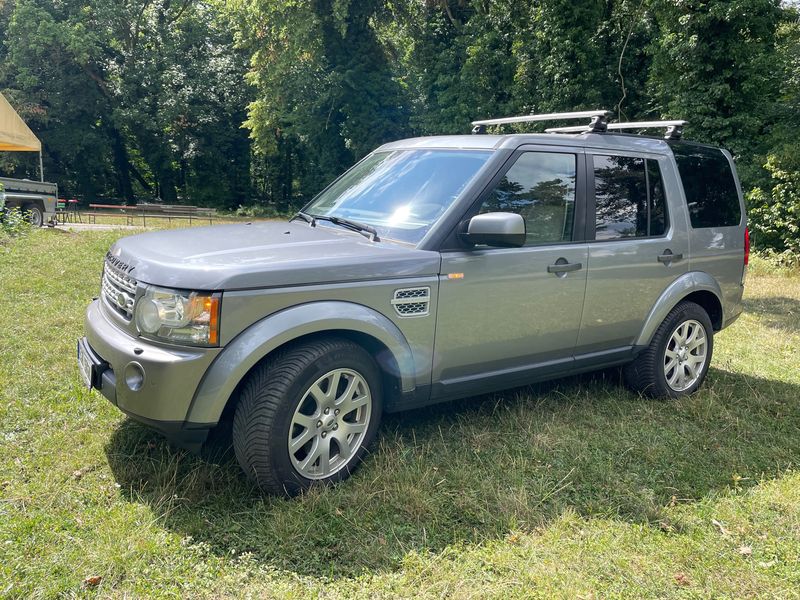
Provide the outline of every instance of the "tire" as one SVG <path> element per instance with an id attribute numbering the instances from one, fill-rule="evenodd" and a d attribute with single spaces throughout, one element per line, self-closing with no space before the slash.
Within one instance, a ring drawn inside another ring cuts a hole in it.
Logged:
<path id="1" fill-rule="evenodd" d="M 42 227 L 44 220 L 43 210 L 38 205 L 34 204 L 27 204 L 23 206 L 22 210 L 29 213 L 29 219 L 31 224 L 35 227 Z"/>
<path id="2" fill-rule="evenodd" d="M 634 361 L 623 367 L 623 373 L 626 383 L 632 390 L 653 398 L 677 398 L 694 393 L 705 379 L 713 355 L 713 327 L 707 312 L 695 302 L 683 301 L 673 308 L 656 331 L 647 349 L 637 356 Z"/>
<path id="3" fill-rule="evenodd" d="M 326 338 L 287 347 L 255 368 L 242 387 L 233 419 L 233 445 L 238 462 L 249 478 L 265 492 L 292 496 L 314 485 L 332 484 L 346 479 L 361 461 L 376 436 L 382 412 L 382 396 L 380 371 L 370 355 L 357 344 L 341 338 Z M 336 394 L 330 392 L 337 381 Z"/>

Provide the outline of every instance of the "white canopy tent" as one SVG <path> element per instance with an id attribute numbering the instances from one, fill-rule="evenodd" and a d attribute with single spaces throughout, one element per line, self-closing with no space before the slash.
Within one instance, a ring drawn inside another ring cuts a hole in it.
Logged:
<path id="1" fill-rule="evenodd" d="M 0 96 L 0 151 L 39 152 L 39 159 L 40 177 L 43 182 L 42 148 L 41 143 L 38 139 L 1 93 Z"/>

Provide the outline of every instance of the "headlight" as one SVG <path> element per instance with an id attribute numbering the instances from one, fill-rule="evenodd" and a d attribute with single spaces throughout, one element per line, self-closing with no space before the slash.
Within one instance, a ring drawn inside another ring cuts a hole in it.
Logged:
<path id="1" fill-rule="evenodd" d="M 145 336 L 172 342 L 208 346 L 216 346 L 219 342 L 219 319 L 220 295 L 198 292 L 186 292 L 155 287 L 147 287 L 145 293 L 136 304 L 136 323 L 138 331 Z"/>

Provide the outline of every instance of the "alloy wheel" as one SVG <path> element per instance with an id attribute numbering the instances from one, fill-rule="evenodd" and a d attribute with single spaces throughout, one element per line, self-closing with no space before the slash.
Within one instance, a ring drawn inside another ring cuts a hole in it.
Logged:
<path id="1" fill-rule="evenodd" d="M 324 479 L 341 470 L 353 461 L 364 440 L 371 418 L 372 398 L 369 386 L 365 378 L 355 370 L 341 368 L 330 371 L 315 381 L 305 392 L 293 415 L 288 434 L 288 448 L 291 462 L 300 475 L 309 479 Z"/>
<path id="2" fill-rule="evenodd" d="M 664 361 L 664 373 L 668 386 L 676 392 L 685 391 L 694 385 L 702 375 L 707 359 L 707 333 L 704 326 L 698 321 L 691 319 L 683 322 L 675 329 L 670 337 L 665 350 Z"/>

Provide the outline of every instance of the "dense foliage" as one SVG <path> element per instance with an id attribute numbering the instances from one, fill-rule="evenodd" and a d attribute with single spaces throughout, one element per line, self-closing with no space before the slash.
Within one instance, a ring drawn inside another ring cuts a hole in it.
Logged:
<path id="1" fill-rule="evenodd" d="M 787 251 L 793 255 L 800 256 L 800 172 L 783 170 L 779 163 L 779 158 L 772 156 L 766 165 L 773 178 L 771 192 L 766 192 L 760 188 L 755 188 L 749 196 L 751 226 L 764 247 L 783 252 Z"/>
<path id="2" fill-rule="evenodd" d="M 26 234 L 31 228 L 30 220 L 26 214 L 22 212 L 17 208 L 7 209 L 5 205 L 5 197 L 1 194 L 4 190 L 4 185 L 0 182 L 0 245 L 6 242 L 9 238 L 16 237 Z"/>
<path id="3" fill-rule="evenodd" d="M 297 205 L 381 142 L 404 136 L 467 132 L 472 118 L 531 112 L 607 107 L 620 118 L 686 118 L 688 138 L 719 144 L 733 151 L 753 212 L 757 242 L 783 249 L 795 246 L 800 217 L 790 203 L 797 198 L 800 148 L 792 129 L 800 108 L 800 28 L 796 6 L 773 0 L 550 0 L 522 2 L 511 0 L 237 0 L 216 3 L 197 0 L 101 0 L 88 5 L 71 0 L 0 0 L 0 29 L 6 32 L 0 51 L 0 87 L 45 142 L 45 171 L 68 193 L 84 197 L 151 198 L 231 207 L 256 204 L 283 211 Z M 0 163 L 0 172 L 33 175 L 35 163 L 18 157 Z"/>
<path id="4" fill-rule="evenodd" d="M 179 192 L 186 201 L 217 204 L 233 203 L 249 198 L 249 144 L 246 132 L 241 130 L 248 94 L 243 78 L 246 62 L 241 53 L 234 51 L 228 28 L 215 8 L 193 0 L 134 0 L 130 2 L 103 0 L 89 4 L 72 0 L 19 0 L 3 5 L 1 26 L 5 31 L 0 70 L 0 87 L 45 144 L 45 172 L 60 185 L 63 192 L 88 198 L 113 197 L 132 201 L 136 196 L 175 201 Z M 12 174 L 33 174 L 35 164 L 20 156 L 12 167 Z"/>

